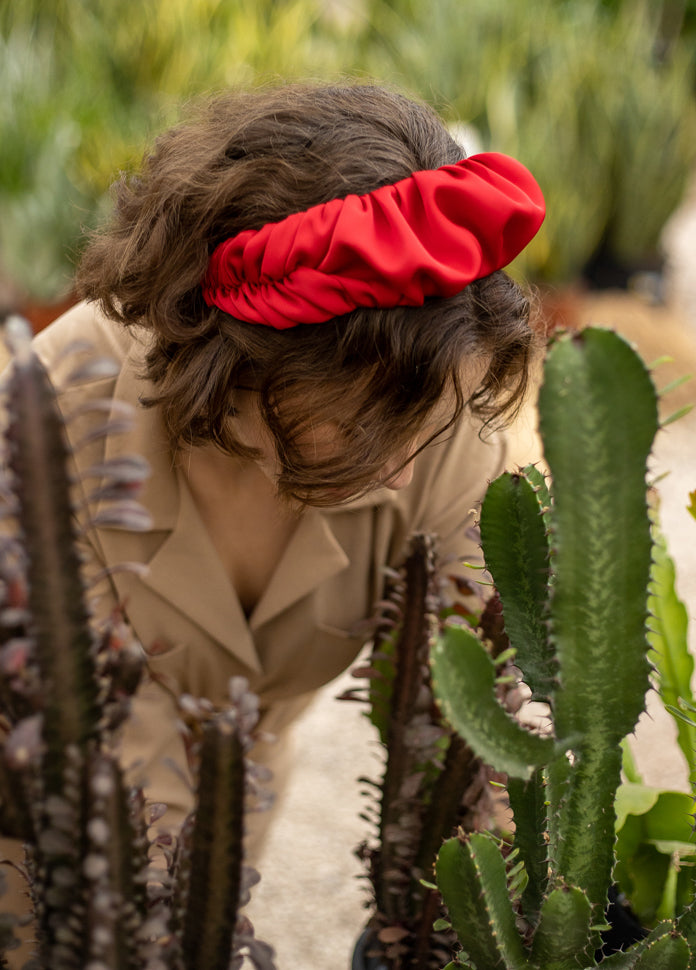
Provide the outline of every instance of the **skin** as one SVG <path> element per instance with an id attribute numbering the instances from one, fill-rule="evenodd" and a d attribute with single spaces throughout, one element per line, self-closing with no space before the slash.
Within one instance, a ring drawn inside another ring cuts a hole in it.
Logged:
<path id="1" fill-rule="evenodd" d="M 237 431 L 244 443 L 260 450 L 261 456 L 256 462 L 225 454 L 212 444 L 182 449 L 179 455 L 179 463 L 203 522 L 247 616 L 253 612 L 296 528 L 303 511 L 278 495 L 276 484 L 279 472 L 278 459 L 257 407 L 253 392 L 245 392 L 235 400 Z M 396 490 L 406 487 L 413 478 L 413 460 L 404 464 L 407 454 L 398 454 L 387 460 L 377 480 L 381 486 Z M 306 446 L 317 456 L 333 452 L 341 446 L 338 429 L 329 424 L 315 429 Z M 348 497 L 337 493 L 337 501 Z"/>

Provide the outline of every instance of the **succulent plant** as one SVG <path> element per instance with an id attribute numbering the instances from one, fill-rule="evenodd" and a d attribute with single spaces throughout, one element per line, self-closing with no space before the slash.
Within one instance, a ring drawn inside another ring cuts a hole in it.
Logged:
<path id="1" fill-rule="evenodd" d="M 632 970 L 692 970 L 696 956 L 696 916 L 689 906 L 674 920 L 661 921 L 647 937 L 624 952 L 604 956 L 599 948 L 614 866 L 616 792 L 620 782 L 622 739 L 633 731 L 649 687 L 648 593 L 651 565 L 651 524 L 646 498 L 646 463 L 658 425 L 656 391 L 644 364 L 626 342 L 609 331 L 590 329 L 558 340 L 549 351 L 539 403 L 540 425 L 552 485 L 534 468 L 501 477 L 491 484 L 481 511 L 482 544 L 487 565 L 501 597 L 504 620 L 516 664 L 533 697 L 549 705 L 547 731 L 532 733 L 510 719 L 494 700 L 495 664 L 473 632 L 450 625 L 433 651 L 434 688 L 447 717 L 481 758 L 506 772 L 515 825 L 512 853 L 488 833 L 461 834 L 442 845 L 436 865 L 437 880 L 462 949 L 450 966 L 478 970 L 501 966 L 518 970 L 566 970 L 602 966 Z"/>
<path id="2" fill-rule="evenodd" d="M 377 605 L 370 660 L 352 672 L 357 679 L 366 680 L 369 686 L 351 689 L 343 697 L 369 703 L 368 716 L 378 730 L 386 759 L 381 781 L 361 777 L 367 808 L 363 817 L 374 827 L 374 836 L 359 847 L 358 855 L 366 864 L 372 911 L 364 941 L 366 953 L 375 955 L 376 965 L 395 970 L 440 967 L 449 958 L 454 940 L 451 933 L 433 926 L 443 913 L 439 894 L 429 881 L 439 845 L 460 827 L 464 830 L 483 829 L 490 824 L 492 806 L 489 783 L 494 774 L 477 758 L 468 744 L 444 721 L 435 702 L 430 681 L 429 654 L 448 606 L 441 590 L 443 567 L 437 560 L 435 537 L 418 533 L 411 536 L 408 554 L 400 570 L 388 570 L 383 598 Z M 487 625 L 488 612 L 482 608 L 476 622 Z"/>
<path id="3" fill-rule="evenodd" d="M 144 671 L 145 655 L 119 614 L 100 625 L 93 618 L 83 576 L 69 452 L 55 392 L 31 346 L 28 327 L 17 317 L 5 324 L 14 359 L 3 392 L 7 415 L 0 482 L 2 530 L 0 541 L 0 697 L 4 734 L 0 750 L 0 831 L 26 843 L 25 873 L 32 900 L 37 947 L 26 970 L 236 970 L 247 956 L 258 970 L 273 970 L 272 950 L 254 937 L 250 923 L 239 913 L 257 876 L 243 861 L 244 816 L 249 798 L 259 796 L 259 774 L 248 759 L 259 707 L 242 679 L 231 680 L 229 704 L 221 710 L 186 696 L 179 699 L 198 784 L 195 809 L 178 837 L 148 835 L 164 807 L 147 803 L 142 791 L 126 786 L 113 744 Z M 132 494 L 147 468 L 136 455 L 89 470 L 98 483 L 88 497 L 88 505 L 108 497 L 112 504 L 103 514 L 131 529 L 147 521 Z M 71 377 L 77 381 L 110 372 L 111 362 L 89 359 L 77 365 Z M 0 966 L 6 966 L 6 951 L 13 946 L 13 917 L 0 917 Z M 114 433 L 114 422 L 104 421 L 94 434 Z M 157 852 L 165 864 L 153 864 Z"/>

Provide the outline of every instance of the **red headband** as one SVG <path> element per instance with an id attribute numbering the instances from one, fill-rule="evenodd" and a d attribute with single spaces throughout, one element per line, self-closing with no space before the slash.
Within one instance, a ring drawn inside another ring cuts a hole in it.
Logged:
<path id="1" fill-rule="evenodd" d="M 220 244 L 212 254 L 203 286 L 204 300 L 243 321 L 284 329 L 303 323 L 318 323 L 361 307 L 420 306 L 429 296 L 450 297 L 472 282 L 508 264 L 531 240 L 544 220 L 545 208 L 541 190 L 528 170 L 516 160 L 498 153 L 483 153 L 435 170 L 425 170 L 361 196 L 351 195 L 309 208 L 257 230 L 246 230 Z"/>

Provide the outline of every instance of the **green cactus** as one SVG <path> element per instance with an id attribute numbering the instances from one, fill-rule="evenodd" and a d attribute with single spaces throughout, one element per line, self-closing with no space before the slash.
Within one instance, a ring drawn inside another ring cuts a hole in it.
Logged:
<path id="1" fill-rule="evenodd" d="M 646 483 L 647 460 L 658 425 L 656 392 L 643 362 L 624 340 L 611 332 L 592 328 L 558 339 L 549 349 L 539 402 L 540 428 L 552 484 L 548 491 L 535 468 L 503 476 L 490 486 L 481 511 L 482 548 L 502 601 L 505 624 L 519 669 L 534 698 L 548 702 L 549 730 L 537 734 L 512 721 L 493 696 L 497 669 L 479 639 L 465 627 L 448 626 L 431 654 L 435 692 L 449 721 L 480 756 L 509 774 L 509 797 L 515 820 L 514 846 L 524 865 L 522 894 L 514 903 L 506 883 L 506 861 L 490 837 L 464 834 L 443 844 L 436 865 L 437 880 L 463 950 L 453 965 L 477 970 L 578 970 L 595 966 L 614 863 L 616 791 L 620 781 L 622 739 L 635 728 L 649 685 L 647 602 L 651 563 L 651 536 Z M 696 917 L 689 909 L 678 922 L 665 922 L 632 950 L 601 959 L 602 967 L 694 969 L 696 965 Z"/>
<path id="2" fill-rule="evenodd" d="M 93 621 L 81 567 L 78 526 L 69 468 L 70 456 L 53 388 L 31 347 L 28 327 L 18 318 L 9 318 L 5 331 L 14 356 L 4 390 L 6 429 L 0 439 L 3 455 L 0 485 L 0 699 L 3 731 L 0 741 L 0 832 L 25 841 L 27 881 L 32 900 L 37 946 L 31 970 L 227 970 L 247 956 L 258 970 L 273 969 L 272 950 L 255 938 L 249 922 L 238 913 L 258 875 L 242 863 L 246 795 L 257 791 L 256 772 L 248 758 L 259 707 L 241 679 L 230 682 L 230 704 L 220 712 L 204 701 L 182 697 L 182 716 L 189 726 L 197 787 L 196 808 L 173 847 L 166 848 L 167 867 L 153 880 L 150 851 L 165 844 L 161 838 L 150 843 L 146 832 L 160 810 L 146 807 L 143 792 L 126 787 L 115 753 L 114 739 L 144 669 L 145 654 L 117 616 L 102 626 Z M 146 472 L 140 458 L 122 459 L 92 471 L 101 481 L 87 501 L 111 498 L 110 520 L 135 529 L 144 523 L 144 512 L 131 499 L 134 482 Z M 13 918 L 0 912 L 0 966 L 7 966 L 5 953 L 13 946 Z M 111 364 L 94 360 L 77 368 L 76 377 L 102 376 Z"/>

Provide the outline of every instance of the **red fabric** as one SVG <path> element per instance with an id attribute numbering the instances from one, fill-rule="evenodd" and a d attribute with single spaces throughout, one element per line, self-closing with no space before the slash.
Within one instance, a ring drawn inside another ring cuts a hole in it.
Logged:
<path id="1" fill-rule="evenodd" d="M 361 307 L 417 306 L 432 296 L 451 297 L 473 281 L 507 265 L 537 233 L 545 214 L 544 198 L 533 176 L 520 162 L 499 153 L 483 153 L 440 168 L 415 172 L 412 176 L 364 195 L 335 199 L 256 230 L 246 230 L 219 245 L 212 254 L 202 291 L 208 305 L 215 305 L 240 320 L 283 329 L 302 323 L 318 323 Z"/>

